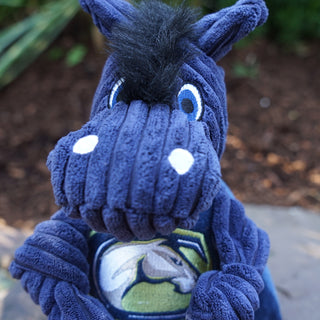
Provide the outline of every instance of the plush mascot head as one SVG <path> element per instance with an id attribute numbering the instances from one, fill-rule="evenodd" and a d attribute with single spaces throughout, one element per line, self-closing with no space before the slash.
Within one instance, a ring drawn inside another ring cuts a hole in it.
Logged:
<path id="1" fill-rule="evenodd" d="M 49 156 L 48 166 L 52 174 L 52 183 L 57 204 L 64 207 L 70 216 L 83 218 L 90 227 L 97 231 L 110 233 L 122 240 L 153 238 L 156 233 L 169 234 L 177 227 L 189 229 L 197 222 L 199 214 L 209 208 L 219 189 L 220 179 L 220 169 L 219 160 L 224 150 L 227 128 L 226 94 L 223 70 L 215 64 L 230 50 L 232 45 L 266 20 L 267 10 L 263 1 L 241 0 L 234 6 L 196 21 L 194 12 L 184 7 L 173 8 L 154 0 L 141 2 L 136 7 L 123 0 L 81 0 L 81 5 L 92 17 L 94 22 L 105 37 L 109 40 L 112 52 L 104 68 L 101 80 L 96 92 L 90 121 L 81 129 L 62 138 Z"/>

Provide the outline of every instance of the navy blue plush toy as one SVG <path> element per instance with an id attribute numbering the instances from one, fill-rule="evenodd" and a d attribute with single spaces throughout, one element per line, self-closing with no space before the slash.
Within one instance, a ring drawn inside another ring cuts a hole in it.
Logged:
<path id="1" fill-rule="evenodd" d="M 52 175 L 52 183 L 56 202 L 61 208 L 50 220 L 39 224 L 34 233 L 16 253 L 10 268 L 13 277 L 20 279 L 24 288 L 52 320 L 118 319 L 159 320 L 172 319 L 215 320 L 279 320 L 280 316 L 274 288 L 266 268 L 269 246 L 268 236 L 245 216 L 243 206 L 233 196 L 221 178 L 219 162 L 224 149 L 228 124 L 223 70 L 215 64 L 230 50 L 232 45 L 266 20 L 268 12 L 263 0 L 239 0 L 235 5 L 204 17 L 198 21 L 194 12 L 182 6 L 174 8 L 155 0 L 144 1 L 134 6 L 123 0 L 81 0 L 81 5 L 92 17 L 94 22 L 110 43 L 112 53 L 106 63 L 94 99 L 90 121 L 81 129 L 62 138 L 50 154 L 47 163 Z"/>

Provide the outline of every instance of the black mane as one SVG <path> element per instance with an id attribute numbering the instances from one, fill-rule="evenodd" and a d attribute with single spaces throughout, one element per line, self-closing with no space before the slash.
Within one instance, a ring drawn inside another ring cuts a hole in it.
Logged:
<path id="1" fill-rule="evenodd" d="M 137 5 L 136 9 L 129 19 L 116 25 L 112 31 L 111 46 L 114 52 L 118 67 L 118 76 L 125 79 L 124 88 L 122 97 L 127 102 L 134 99 L 141 100 L 151 104 L 156 103 L 170 103 L 172 100 L 172 95 L 177 89 L 177 78 L 181 65 L 194 54 L 192 43 L 193 39 L 192 24 L 196 21 L 197 17 L 194 11 L 183 5 L 175 8 L 167 5 L 156 0 L 146 0 Z"/>

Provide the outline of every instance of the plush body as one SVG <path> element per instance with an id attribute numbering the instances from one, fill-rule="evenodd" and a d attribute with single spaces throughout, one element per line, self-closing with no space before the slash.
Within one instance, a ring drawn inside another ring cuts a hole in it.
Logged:
<path id="1" fill-rule="evenodd" d="M 62 208 L 51 219 L 38 225 L 34 233 L 17 252 L 10 269 L 13 276 L 20 279 L 32 298 L 51 319 L 152 319 L 156 320 L 173 319 L 240 319 L 279 320 L 280 316 L 270 277 L 265 269 L 269 251 L 268 236 L 245 216 L 243 207 L 222 181 L 219 162 L 224 149 L 228 123 L 227 119 L 226 94 L 223 70 L 215 63 L 228 52 L 233 44 L 267 19 L 267 10 L 262 0 L 240 0 L 235 5 L 196 21 L 196 15 L 186 7 L 172 8 L 157 1 L 146 1 L 135 7 L 123 0 L 80 0 L 81 5 L 92 17 L 99 29 L 110 41 L 113 51 L 106 63 L 94 99 L 90 121 L 79 130 L 61 139 L 48 158 L 48 167 L 51 172 L 53 189 L 56 201 Z"/>

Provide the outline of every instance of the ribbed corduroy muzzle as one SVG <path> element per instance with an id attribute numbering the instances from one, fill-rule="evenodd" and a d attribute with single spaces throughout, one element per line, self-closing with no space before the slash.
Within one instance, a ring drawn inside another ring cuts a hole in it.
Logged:
<path id="1" fill-rule="evenodd" d="M 196 222 L 200 213 L 209 208 L 219 188 L 220 172 L 219 160 L 210 140 L 205 133 L 202 122 L 188 122 L 186 117 L 180 110 L 172 110 L 166 105 L 149 106 L 141 101 L 132 101 L 129 106 L 122 102 L 118 103 L 112 110 L 103 110 L 99 113 L 81 129 L 68 135 L 60 140 L 48 159 L 48 166 L 51 172 L 53 188 L 57 204 L 67 208 L 70 216 L 82 217 L 93 230 L 110 233 L 121 240 L 126 241 L 136 238 L 141 239 L 151 239 L 156 233 L 169 234 L 177 227 L 191 229 Z"/>

